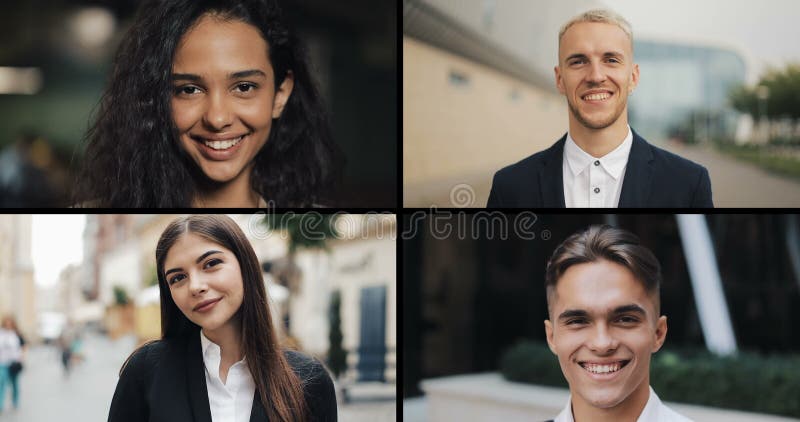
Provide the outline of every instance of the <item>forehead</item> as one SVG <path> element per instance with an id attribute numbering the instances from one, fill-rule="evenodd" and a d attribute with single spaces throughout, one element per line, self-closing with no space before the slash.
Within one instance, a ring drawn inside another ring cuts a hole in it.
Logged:
<path id="1" fill-rule="evenodd" d="M 258 29 L 247 23 L 233 19 L 225 19 L 215 16 L 205 15 L 183 35 L 176 51 L 173 66 L 176 73 L 188 72 L 202 74 L 214 70 L 222 71 L 227 73 L 248 69 L 269 69 L 268 46 Z"/>
<path id="2" fill-rule="evenodd" d="M 208 239 L 191 232 L 188 232 L 181 235 L 168 251 L 165 260 L 165 271 L 173 267 L 177 267 L 194 264 L 198 257 L 210 250 L 216 250 L 228 253 L 233 253 L 221 245 Z"/>
<path id="3" fill-rule="evenodd" d="M 555 300 L 553 304 L 553 310 L 555 315 L 566 309 L 581 309 L 590 313 L 603 314 L 617 307 L 636 303 L 649 313 L 655 313 L 653 300 L 647 293 L 642 283 L 636 279 L 633 273 L 623 265 L 605 260 L 574 265 L 568 268 L 557 282 Z"/>
<path id="4" fill-rule="evenodd" d="M 569 55 L 578 53 L 590 55 L 595 54 L 603 54 L 610 51 L 618 51 L 626 55 L 630 55 L 632 50 L 631 40 L 625 32 L 618 26 L 614 24 L 597 22 L 579 22 L 569 27 L 560 40 L 559 57 L 563 58 Z"/>

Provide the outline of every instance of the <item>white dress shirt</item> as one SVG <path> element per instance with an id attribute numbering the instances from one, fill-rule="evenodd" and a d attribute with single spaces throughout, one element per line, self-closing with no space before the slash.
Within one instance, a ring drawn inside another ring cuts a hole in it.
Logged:
<path id="1" fill-rule="evenodd" d="M 595 158 L 580 148 L 568 132 L 564 150 L 563 169 L 563 177 L 565 204 L 567 208 L 613 208 L 618 207 L 624 176 L 632 144 L 632 133 L 629 125 L 627 135 L 619 146 L 601 158 Z"/>
<path id="2" fill-rule="evenodd" d="M 255 385 L 245 359 L 240 360 L 229 368 L 225 384 L 220 380 L 219 371 L 221 360 L 220 347 L 208 339 L 201 331 L 201 345 L 205 370 L 205 375 L 208 392 L 212 422 L 249 422 L 255 391 Z"/>
<path id="3" fill-rule="evenodd" d="M 652 387 L 649 387 L 649 398 L 644 408 L 636 421 L 639 422 L 692 422 L 691 420 L 677 413 L 662 403 Z M 571 396 L 562 412 L 554 419 L 554 422 L 575 422 L 573 417 L 571 405 Z"/>

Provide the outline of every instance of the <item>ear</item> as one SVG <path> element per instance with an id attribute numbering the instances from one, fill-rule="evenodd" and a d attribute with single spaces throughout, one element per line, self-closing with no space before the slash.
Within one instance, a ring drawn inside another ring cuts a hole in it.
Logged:
<path id="1" fill-rule="evenodd" d="M 633 91 L 638 85 L 639 81 L 639 68 L 638 64 L 634 64 L 632 73 L 631 78 L 631 82 L 629 86 L 629 90 L 628 94 L 630 95 Z"/>
<path id="2" fill-rule="evenodd" d="M 545 329 L 546 333 L 546 338 L 548 345 L 550 349 L 553 354 L 557 355 L 555 346 L 553 338 L 553 329 L 552 324 L 550 320 L 544 320 Z"/>
<path id="3" fill-rule="evenodd" d="M 556 85 L 560 93 L 563 95 L 565 94 L 565 89 L 561 75 L 560 69 L 559 66 L 555 66 L 554 68 L 556 83 Z"/>
<path id="4" fill-rule="evenodd" d="M 667 317 L 662 315 L 659 318 L 656 325 L 655 337 L 655 341 L 652 352 L 653 353 L 657 352 L 662 346 L 665 340 L 667 331 Z"/>
<path id="5" fill-rule="evenodd" d="M 274 97 L 272 117 L 275 119 L 279 118 L 283 112 L 284 108 L 290 97 L 293 89 L 294 77 L 292 72 L 288 71 L 283 81 L 276 92 Z"/>

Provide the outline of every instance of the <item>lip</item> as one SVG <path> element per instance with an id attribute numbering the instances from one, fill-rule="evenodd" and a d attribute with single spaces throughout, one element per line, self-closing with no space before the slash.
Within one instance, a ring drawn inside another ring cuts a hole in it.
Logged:
<path id="1" fill-rule="evenodd" d="M 220 297 L 221 298 L 211 299 L 207 300 L 200 303 L 193 308 L 194 313 L 195 312 L 206 312 L 211 310 L 222 298 Z"/>
<path id="2" fill-rule="evenodd" d="M 614 359 L 616 360 L 580 361 L 574 362 L 580 367 L 582 372 L 595 381 L 605 381 L 603 382 L 611 381 L 619 377 L 624 370 L 629 366 L 633 359 Z M 580 364 L 584 363 L 588 363 L 602 365 L 613 364 L 613 363 L 621 362 L 621 368 L 614 372 L 598 374 L 589 371 Z"/>
<path id="3" fill-rule="evenodd" d="M 217 135 L 213 136 L 199 135 L 188 135 L 195 143 L 197 145 L 200 152 L 206 159 L 213 161 L 223 161 L 228 160 L 236 156 L 237 152 L 241 149 L 242 145 L 248 141 L 252 133 L 249 132 L 241 135 Z M 225 141 L 237 138 L 241 136 L 243 138 L 236 145 L 224 150 L 217 150 L 205 145 L 205 140 L 214 141 Z"/>

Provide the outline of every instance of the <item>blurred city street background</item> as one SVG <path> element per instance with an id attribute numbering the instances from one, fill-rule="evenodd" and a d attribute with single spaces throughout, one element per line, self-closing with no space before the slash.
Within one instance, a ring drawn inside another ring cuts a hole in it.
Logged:
<path id="1" fill-rule="evenodd" d="M 0 216 L 0 315 L 14 317 L 27 344 L 24 368 L 19 376 L 20 408 L 12 409 L 9 388 L 0 421 L 105 421 L 122 363 L 139 344 L 160 337 L 159 295 L 155 270 L 155 244 L 163 228 L 179 215 L 4 215 Z M 324 362 L 334 380 L 339 406 L 339 421 L 396 421 L 396 218 L 393 214 L 349 215 L 260 215 L 232 215 L 248 237 L 260 261 L 279 338 L 284 343 Z M 61 357 L 66 349 L 72 355 L 66 368 Z"/>

